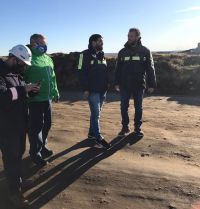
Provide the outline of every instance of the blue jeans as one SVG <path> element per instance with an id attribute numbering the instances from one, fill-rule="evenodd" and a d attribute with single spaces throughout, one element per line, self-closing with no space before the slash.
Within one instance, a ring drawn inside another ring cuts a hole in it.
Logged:
<path id="1" fill-rule="evenodd" d="M 106 93 L 90 93 L 88 99 L 88 101 L 90 109 L 91 114 L 90 119 L 90 127 L 89 132 L 90 134 L 95 136 L 96 139 L 101 139 L 102 137 L 100 131 L 100 125 L 99 121 L 100 119 L 100 115 L 103 103 L 104 102 L 106 97 Z"/>
<path id="2" fill-rule="evenodd" d="M 130 92 L 122 90 L 121 91 L 120 93 L 121 97 L 121 111 L 122 121 L 122 125 L 124 128 L 128 128 L 129 122 L 129 117 L 128 113 L 129 103 L 131 96 L 133 96 L 135 111 L 134 123 L 135 129 L 139 131 L 141 130 L 142 121 L 143 105 L 142 107 L 143 100 L 144 90 L 141 90 Z"/>

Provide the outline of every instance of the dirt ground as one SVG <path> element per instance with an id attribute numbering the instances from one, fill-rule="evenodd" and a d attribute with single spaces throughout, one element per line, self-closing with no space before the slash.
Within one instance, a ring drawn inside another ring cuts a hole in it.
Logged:
<path id="1" fill-rule="evenodd" d="M 53 105 L 53 125 L 49 137 L 49 148 L 54 149 L 54 156 L 49 158 L 49 165 L 42 168 L 38 168 L 31 163 L 28 157 L 28 142 L 27 145 L 27 152 L 23 161 L 24 178 L 32 180 L 31 184 L 24 189 L 25 195 L 31 202 L 30 209 L 147 209 L 197 209 L 200 196 L 200 97 L 166 96 L 159 96 L 145 97 L 144 102 L 143 130 L 146 135 L 141 139 L 135 138 L 133 134 L 121 139 L 116 137 L 121 127 L 121 122 L 119 96 L 118 94 L 109 94 L 102 112 L 101 123 L 102 132 L 107 141 L 111 142 L 112 146 L 110 150 L 106 151 L 99 149 L 93 147 L 93 141 L 86 139 L 89 125 L 89 111 L 87 102 L 83 101 L 80 93 L 63 93 L 63 98 L 61 102 Z M 0 186 L 0 209 L 13 209 L 8 200 L 8 193 L 1 161 Z M 133 102 L 131 100 L 130 109 L 131 129 L 133 132 Z"/>

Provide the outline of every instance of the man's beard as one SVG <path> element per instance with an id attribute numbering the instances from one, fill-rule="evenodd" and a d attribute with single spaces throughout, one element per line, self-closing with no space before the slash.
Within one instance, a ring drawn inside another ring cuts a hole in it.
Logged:
<path id="1" fill-rule="evenodd" d="M 18 65 L 13 66 L 11 68 L 11 72 L 14 74 L 23 74 L 26 68 L 24 66 Z"/>
<path id="2" fill-rule="evenodd" d="M 137 42 L 137 40 L 133 41 L 130 41 L 128 40 L 129 45 L 135 45 Z"/>
<path id="3" fill-rule="evenodd" d="M 103 46 L 96 46 L 96 50 L 98 51 L 102 51 L 103 50 Z"/>

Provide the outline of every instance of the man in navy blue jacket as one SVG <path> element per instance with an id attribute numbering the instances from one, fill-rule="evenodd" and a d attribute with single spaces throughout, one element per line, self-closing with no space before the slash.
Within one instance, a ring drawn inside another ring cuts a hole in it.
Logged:
<path id="1" fill-rule="evenodd" d="M 38 92 L 40 87 L 36 84 L 25 84 L 20 74 L 24 71 L 27 65 L 31 65 L 31 61 L 32 55 L 30 49 L 23 45 L 17 45 L 11 49 L 8 57 L 5 61 L 0 59 L 0 149 L 2 153 L 3 164 L 8 183 L 10 195 L 10 199 L 14 206 L 18 208 L 27 207 L 30 203 L 23 196 L 21 192 L 22 181 L 21 180 L 21 170 L 22 156 L 25 151 L 26 128 L 27 124 L 27 109 L 26 100 L 28 96 L 32 93 Z"/>
<path id="2" fill-rule="evenodd" d="M 99 118 L 100 120 L 100 115 L 103 103 L 106 97 L 106 91 L 107 93 L 109 83 L 108 78 L 108 72 L 106 60 L 104 56 L 103 47 L 103 40 L 101 35 L 97 34 L 93 34 L 89 39 L 88 49 L 83 51 L 80 55 L 79 60 L 78 67 L 79 77 L 82 89 L 84 92 L 84 97 L 88 99 L 88 101 L 91 113 L 90 120 L 90 126 L 88 136 L 88 138 L 94 139 L 98 146 L 98 147 L 107 149 L 111 146 L 105 140 L 101 134 L 100 129 Z"/>
<path id="3" fill-rule="evenodd" d="M 135 128 L 134 133 L 138 136 L 143 136 L 144 134 L 141 129 L 142 122 L 143 104 L 143 100 L 144 90 L 147 89 L 149 93 L 152 93 L 156 87 L 156 78 L 153 59 L 152 55 L 149 49 L 142 45 L 141 40 L 140 30 L 136 28 L 130 28 L 128 35 L 128 40 L 123 49 L 122 48 L 118 54 L 116 69 L 115 82 L 115 87 L 117 91 L 120 91 L 121 99 L 121 107 L 122 125 L 122 129 L 118 135 L 123 136 L 130 132 L 129 127 L 129 118 L 128 111 L 130 98 L 133 97 L 135 110 L 134 125 Z"/>

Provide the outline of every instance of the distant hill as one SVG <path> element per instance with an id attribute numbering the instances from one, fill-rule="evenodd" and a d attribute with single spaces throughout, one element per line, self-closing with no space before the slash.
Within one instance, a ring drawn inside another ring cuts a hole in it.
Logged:
<path id="1" fill-rule="evenodd" d="M 159 53 L 153 53 L 158 84 L 157 88 L 156 93 L 163 94 L 200 94 L 200 55 L 196 54 L 182 53 L 172 52 L 174 53 L 164 52 Z M 78 54 L 70 53 L 72 54 L 66 54 L 58 53 L 52 55 L 52 59 L 54 60 L 58 82 L 60 89 L 67 90 L 75 90 L 80 89 L 78 80 L 76 68 L 78 60 Z M 109 76 L 113 82 L 111 86 L 111 90 L 113 90 L 114 77 L 115 73 L 116 59 L 116 53 L 106 53 Z"/>
<path id="2" fill-rule="evenodd" d="M 200 43 L 198 43 L 197 48 L 187 50 L 183 51 L 182 52 L 182 53 L 193 54 L 199 54 L 200 56 Z"/>
<path id="3" fill-rule="evenodd" d="M 158 86 L 156 93 L 163 94 L 196 94 L 200 95 L 200 54 L 198 51 L 200 48 L 200 44 L 196 49 L 192 49 L 183 51 L 153 52 L 153 56 L 155 64 Z M 57 77 L 59 88 L 65 90 L 76 90 L 80 89 L 76 70 L 79 56 L 79 52 L 73 52 L 69 54 L 59 53 L 55 53 L 50 55 L 54 62 L 55 66 L 55 70 Z M 115 70 L 117 53 L 106 53 L 109 75 L 112 81 L 114 81 Z M 111 87 L 112 91 L 114 89 L 112 83 Z"/>
<path id="4" fill-rule="evenodd" d="M 116 58 L 117 57 L 117 53 L 105 53 L 105 57 L 112 58 Z"/>

